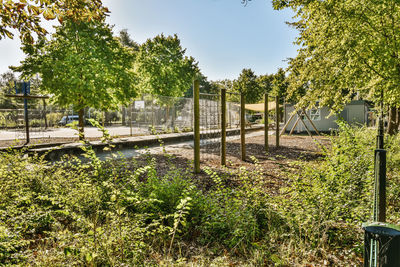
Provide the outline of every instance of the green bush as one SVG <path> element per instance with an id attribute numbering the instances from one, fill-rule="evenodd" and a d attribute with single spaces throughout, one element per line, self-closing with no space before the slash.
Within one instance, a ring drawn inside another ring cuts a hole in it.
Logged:
<path id="1" fill-rule="evenodd" d="M 374 171 L 374 153 L 376 138 L 376 131 L 362 127 L 363 128 L 351 127 L 343 122 L 339 122 L 340 128 L 337 136 L 331 137 L 331 147 L 325 150 L 323 158 L 316 162 L 298 162 L 294 164 L 287 174 L 291 179 L 289 186 L 282 191 L 282 196 L 276 199 L 278 208 L 290 227 L 292 238 L 303 248 L 309 251 L 320 251 L 324 249 L 350 251 L 360 256 L 362 247 L 362 238 L 361 223 L 372 220 L 372 214 Z M 392 206 L 389 210 L 391 222 L 398 222 L 399 215 L 399 178 L 396 171 L 399 167 L 399 144 L 393 145 L 398 138 L 388 139 L 387 146 L 389 159 L 388 164 L 389 174 L 388 199 Z"/>
<path id="2" fill-rule="evenodd" d="M 331 146 L 325 149 L 324 156 L 315 162 L 296 162 L 286 174 L 290 179 L 280 195 L 270 195 L 267 189 L 271 183 L 255 159 L 253 169 L 219 170 L 205 169 L 206 175 L 195 178 L 190 170 L 173 165 L 170 155 L 164 155 L 168 160 L 168 170 L 161 175 L 155 158 L 147 154 L 139 160 L 118 158 L 100 161 L 89 146 L 84 148 L 85 160 L 69 156 L 58 162 L 49 163 L 39 156 L 25 156 L 23 152 L 4 152 L 0 154 L 0 265 L 122 265 L 131 266 L 188 263 L 202 262 L 206 266 L 212 263 L 224 264 L 230 262 L 229 257 L 236 263 L 258 266 L 303 265 L 307 263 L 307 256 L 324 260 L 329 253 L 335 253 L 343 266 L 355 262 L 348 258 L 360 257 L 362 245 L 361 223 L 370 220 L 372 215 L 373 171 L 373 151 L 375 147 L 375 132 L 365 128 L 353 128 L 342 123 L 338 135 L 331 138 Z M 386 138 L 388 154 L 388 220 L 393 223 L 399 223 L 400 213 L 400 143 L 399 136 Z M 109 138 L 105 133 L 104 142 Z"/>
<path id="3" fill-rule="evenodd" d="M 53 127 L 53 126 L 57 126 L 59 121 L 62 119 L 63 115 L 63 113 L 54 112 L 46 114 L 46 118 L 48 123 L 48 126 Z"/>

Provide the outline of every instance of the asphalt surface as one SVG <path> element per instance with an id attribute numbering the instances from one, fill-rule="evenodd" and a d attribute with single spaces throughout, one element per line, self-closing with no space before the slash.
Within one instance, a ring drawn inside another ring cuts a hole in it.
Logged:
<path id="1" fill-rule="evenodd" d="M 77 137 L 78 135 L 76 130 L 66 127 L 61 127 L 57 128 L 42 129 L 34 128 L 30 128 L 30 138 L 66 138 Z M 6 140 L 25 139 L 25 129 L 20 129 L 16 130 L 14 129 L 12 130 L 0 130 L 0 140 Z M 131 131 L 131 127 L 121 126 L 112 126 L 110 127 L 105 127 L 108 131 L 111 136 L 126 136 L 130 135 Z M 102 132 L 95 127 L 85 127 L 84 131 L 86 137 L 102 137 Z M 144 134 L 148 133 L 148 129 L 144 128 L 133 127 L 131 132 L 135 135 L 140 134 Z"/>

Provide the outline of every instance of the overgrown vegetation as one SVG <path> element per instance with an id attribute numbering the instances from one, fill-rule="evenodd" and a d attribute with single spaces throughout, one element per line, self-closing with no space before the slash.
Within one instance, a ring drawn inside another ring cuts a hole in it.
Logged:
<path id="1" fill-rule="evenodd" d="M 70 156 L 57 163 L 46 162 L 40 157 L 32 156 L 28 157 L 18 152 L 2 153 L 0 159 L 0 264 L 43 265 L 181 265 L 190 264 L 200 266 L 236 264 L 254 266 L 322 264 L 341 265 L 360 264 L 362 241 L 361 223 L 371 219 L 373 168 L 374 132 L 365 128 L 357 129 L 343 124 L 337 136 L 332 138 L 331 146 L 317 162 L 297 162 L 284 170 L 290 179 L 289 187 L 281 189 L 279 196 L 268 192 L 268 180 L 256 159 L 252 171 L 244 168 L 219 170 L 205 169 L 207 186 L 183 166 L 174 166 L 172 155 L 166 155 L 168 170 L 161 171 L 155 157 L 148 153 L 137 159 L 114 160 L 100 161 L 88 146 L 85 150 L 86 161 Z M 388 138 L 388 215 L 390 222 L 399 223 L 400 213 L 399 197 L 400 189 L 399 167 L 400 155 L 399 136 Z"/>

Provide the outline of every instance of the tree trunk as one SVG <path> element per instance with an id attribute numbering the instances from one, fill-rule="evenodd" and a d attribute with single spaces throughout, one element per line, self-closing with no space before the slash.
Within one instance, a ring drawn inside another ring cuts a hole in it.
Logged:
<path id="1" fill-rule="evenodd" d="M 397 117 L 398 111 L 396 107 L 391 106 L 389 110 L 389 117 L 387 133 L 390 135 L 393 135 L 397 133 L 398 132 L 399 124 L 400 120 Z"/>
<path id="2" fill-rule="evenodd" d="M 400 110 L 398 107 L 397 110 L 396 124 L 400 126 Z"/>
<path id="3" fill-rule="evenodd" d="M 125 126 L 126 124 L 126 108 L 124 107 L 122 107 L 122 125 Z"/>
<path id="4" fill-rule="evenodd" d="M 83 140 L 85 139 L 84 134 L 84 109 L 82 109 L 84 108 L 80 109 L 78 113 L 79 117 L 79 127 L 78 125 L 79 131 L 79 140 Z"/>

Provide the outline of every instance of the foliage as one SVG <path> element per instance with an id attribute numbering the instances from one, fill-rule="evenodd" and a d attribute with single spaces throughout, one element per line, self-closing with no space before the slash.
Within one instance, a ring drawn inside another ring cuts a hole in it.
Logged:
<path id="1" fill-rule="evenodd" d="M 164 154 L 166 162 L 160 162 L 148 152 L 137 159 L 111 158 L 101 162 L 87 143 L 84 149 L 84 159 L 68 156 L 57 162 L 47 162 L 41 157 L 33 156 L 25 157 L 22 152 L 9 151 L 0 154 L 0 257 L 0 263 L 6 265 L 136 265 L 190 265 L 201 266 L 234 264 L 252 266 L 303 266 L 309 264 L 318 265 L 351 266 L 360 264 L 362 242 L 361 223 L 370 220 L 372 213 L 372 173 L 374 141 L 375 132 L 365 128 L 353 128 L 339 121 L 340 129 L 331 139 L 331 146 L 324 149 L 323 157 L 313 162 L 297 162 L 286 169 L 287 185 L 278 195 L 270 193 L 271 182 L 254 157 L 252 168 L 224 169 L 217 171 L 206 168 L 200 179 L 192 174 L 190 169 L 175 165 L 172 155 Z M 386 138 L 388 154 L 388 221 L 399 224 L 400 215 L 399 197 L 400 187 L 400 148 L 399 135 Z M 104 133 L 104 142 L 110 142 L 109 136 L 99 124 L 95 123 Z"/>
<path id="2" fill-rule="evenodd" d="M 100 23 L 77 23 L 66 21 L 62 26 L 58 27 L 51 40 L 40 46 L 40 52 L 31 54 L 23 61 L 21 66 L 16 68 L 22 72 L 24 77 L 28 77 L 40 72 L 42 79 L 42 89 L 54 95 L 53 100 L 61 106 L 66 106 L 73 104 L 78 110 L 89 106 L 100 109 L 114 108 L 122 101 L 127 101 L 135 95 L 135 91 L 131 87 L 134 77 L 128 68 L 131 64 L 131 53 L 118 42 L 112 35 L 111 29 L 108 25 Z"/>
<path id="3" fill-rule="evenodd" d="M 137 52 L 139 49 L 139 44 L 132 40 L 127 30 L 128 29 L 124 29 L 120 31 L 119 35 L 119 39 L 122 45 L 123 44 L 125 46 L 133 49 L 133 51 Z"/>
<path id="4" fill-rule="evenodd" d="M 307 89 L 300 103 L 301 106 L 308 106 L 316 101 L 320 101 L 320 105 L 332 107 L 335 111 L 339 110 L 357 94 L 363 98 L 377 103 L 381 101 L 381 92 L 384 92 L 384 101 L 390 107 L 398 107 L 400 102 L 400 93 L 399 86 L 400 74 L 399 70 L 400 62 L 398 51 L 400 36 L 399 26 L 400 6 L 397 1 L 379 1 L 365 0 L 347 1 L 343 0 L 333 1 L 282 0 L 273 0 L 274 8 L 292 8 L 296 13 L 297 21 L 291 23 L 300 33 L 296 43 L 301 46 L 297 57 L 290 60 L 289 68 L 290 92 L 294 93 L 297 89 L 307 85 Z M 393 120 L 389 120 L 389 130 L 392 126 Z"/>
<path id="5" fill-rule="evenodd" d="M 272 92 L 275 96 L 286 97 L 287 93 L 288 85 L 288 83 L 284 70 L 281 68 L 280 67 L 277 73 L 273 75 L 273 79 L 272 82 L 273 88 Z"/>
<path id="6" fill-rule="evenodd" d="M 133 56 L 128 49 L 123 47 L 112 35 L 111 28 L 106 24 L 97 22 L 77 23 L 70 21 L 65 21 L 62 25 L 57 28 L 50 41 L 39 44 L 36 51 L 23 60 L 21 66 L 14 69 L 22 72 L 23 77 L 29 77 L 39 73 L 42 79 L 42 90 L 52 94 L 52 100 L 61 106 L 73 105 L 78 110 L 82 110 L 88 106 L 103 110 L 117 108 L 120 103 L 126 103 L 137 94 L 132 86 L 135 82 L 135 76 L 131 69 Z M 79 126 L 83 129 L 83 124 Z"/>
<path id="7" fill-rule="evenodd" d="M 241 73 L 238 78 L 233 83 L 233 91 L 237 93 L 242 93 L 244 94 L 246 103 L 255 103 L 259 102 L 262 98 L 264 93 L 262 88 L 260 87 L 258 82 L 257 81 L 257 75 L 250 69 L 243 69 Z M 239 100 L 239 96 L 231 97 L 236 99 L 237 102 Z"/>
<path id="8" fill-rule="evenodd" d="M 209 81 L 206 76 L 205 76 L 202 74 L 198 74 L 197 79 L 198 77 L 199 81 L 200 89 L 199 87 L 200 93 L 216 94 L 219 94 L 220 92 L 221 86 L 220 81 Z M 184 93 L 184 97 L 186 98 L 190 98 L 193 97 L 193 86 L 192 86 Z"/>
<path id="9" fill-rule="evenodd" d="M 273 80 L 274 76 L 272 75 L 264 74 L 266 75 L 261 75 L 257 77 L 257 81 L 259 85 L 260 89 L 263 93 L 271 93 L 273 88 Z"/>
<path id="10" fill-rule="evenodd" d="M 194 77 L 198 72 L 198 68 L 197 64 L 193 58 L 185 56 L 185 49 L 182 49 L 178 35 L 170 36 L 165 36 L 162 34 L 148 40 L 140 46 L 136 59 L 134 69 L 140 78 L 139 83 L 140 92 L 144 94 L 148 93 L 158 95 L 179 97 L 183 96 L 184 92 L 191 86 Z"/>
<path id="11" fill-rule="evenodd" d="M 102 6 L 101 0 L 85 1 L 87 0 L 58 0 L 54 1 L 42 0 L 38 0 L 34 1 L 30 0 L 23 0 L 19 1 L 0 1 L 0 18 L 1 22 L 0 27 L 0 39 L 5 38 L 3 37 L 13 38 L 12 28 L 19 31 L 21 40 L 25 45 L 29 45 L 33 43 L 33 32 L 41 37 L 45 35 L 47 32 L 41 24 L 41 19 L 50 20 L 57 19 L 61 24 L 64 20 L 81 21 L 91 22 L 92 20 L 103 21 L 108 12 L 109 12 L 107 8 Z"/>
<path id="12" fill-rule="evenodd" d="M 242 185 L 233 190 L 229 189 L 224 183 L 224 179 L 209 171 L 216 186 L 208 193 L 200 191 L 191 180 L 190 170 L 181 169 L 169 164 L 169 171 L 160 177 L 156 167 L 156 160 L 149 154 L 145 154 L 146 162 L 129 161 L 124 159 L 100 161 L 90 147 L 85 147 L 84 151 L 86 160 L 82 161 L 74 157 L 65 157 L 62 161 L 50 164 L 41 157 L 25 157 L 19 152 L 4 153 L 0 155 L 0 177 L 2 185 L 0 193 L 0 262 L 5 264 L 90 265 L 136 265 L 161 263 L 151 259 L 150 255 L 159 253 L 174 258 L 191 251 L 185 244 L 195 243 L 204 246 L 210 246 L 216 250 L 229 249 L 234 254 L 245 256 L 248 249 L 263 246 L 265 235 L 271 236 L 275 231 L 271 229 L 267 231 L 269 220 L 279 216 L 270 211 L 261 191 L 252 187 L 261 182 L 261 174 L 256 175 L 258 181 L 251 181 L 252 174 L 243 169 L 239 175 Z M 261 262 L 268 261 L 268 251 L 263 247 L 265 256 Z"/>
<path id="13" fill-rule="evenodd" d="M 301 249 L 297 250 L 298 257 L 303 259 L 307 262 L 306 254 L 321 255 L 327 250 L 334 250 L 336 254 L 348 260 L 358 258 L 362 252 L 362 240 L 361 223 L 372 220 L 373 186 L 373 172 L 375 140 L 376 133 L 369 129 L 363 128 L 353 128 L 343 122 L 338 122 L 340 129 L 337 136 L 331 137 L 332 146 L 325 151 L 323 159 L 316 162 L 298 162 L 288 171 L 288 175 L 291 179 L 289 186 L 282 191 L 282 196 L 276 199 L 276 206 L 284 216 L 285 220 L 289 226 L 292 237 Z M 388 177 L 388 201 L 393 206 L 388 209 L 389 220 L 393 223 L 398 223 L 399 213 L 398 194 L 400 177 L 394 172 L 390 171 Z M 390 158 L 398 154 L 398 145 L 393 146 L 388 144 Z M 400 167 L 394 159 L 388 161 L 389 169 Z"/>

